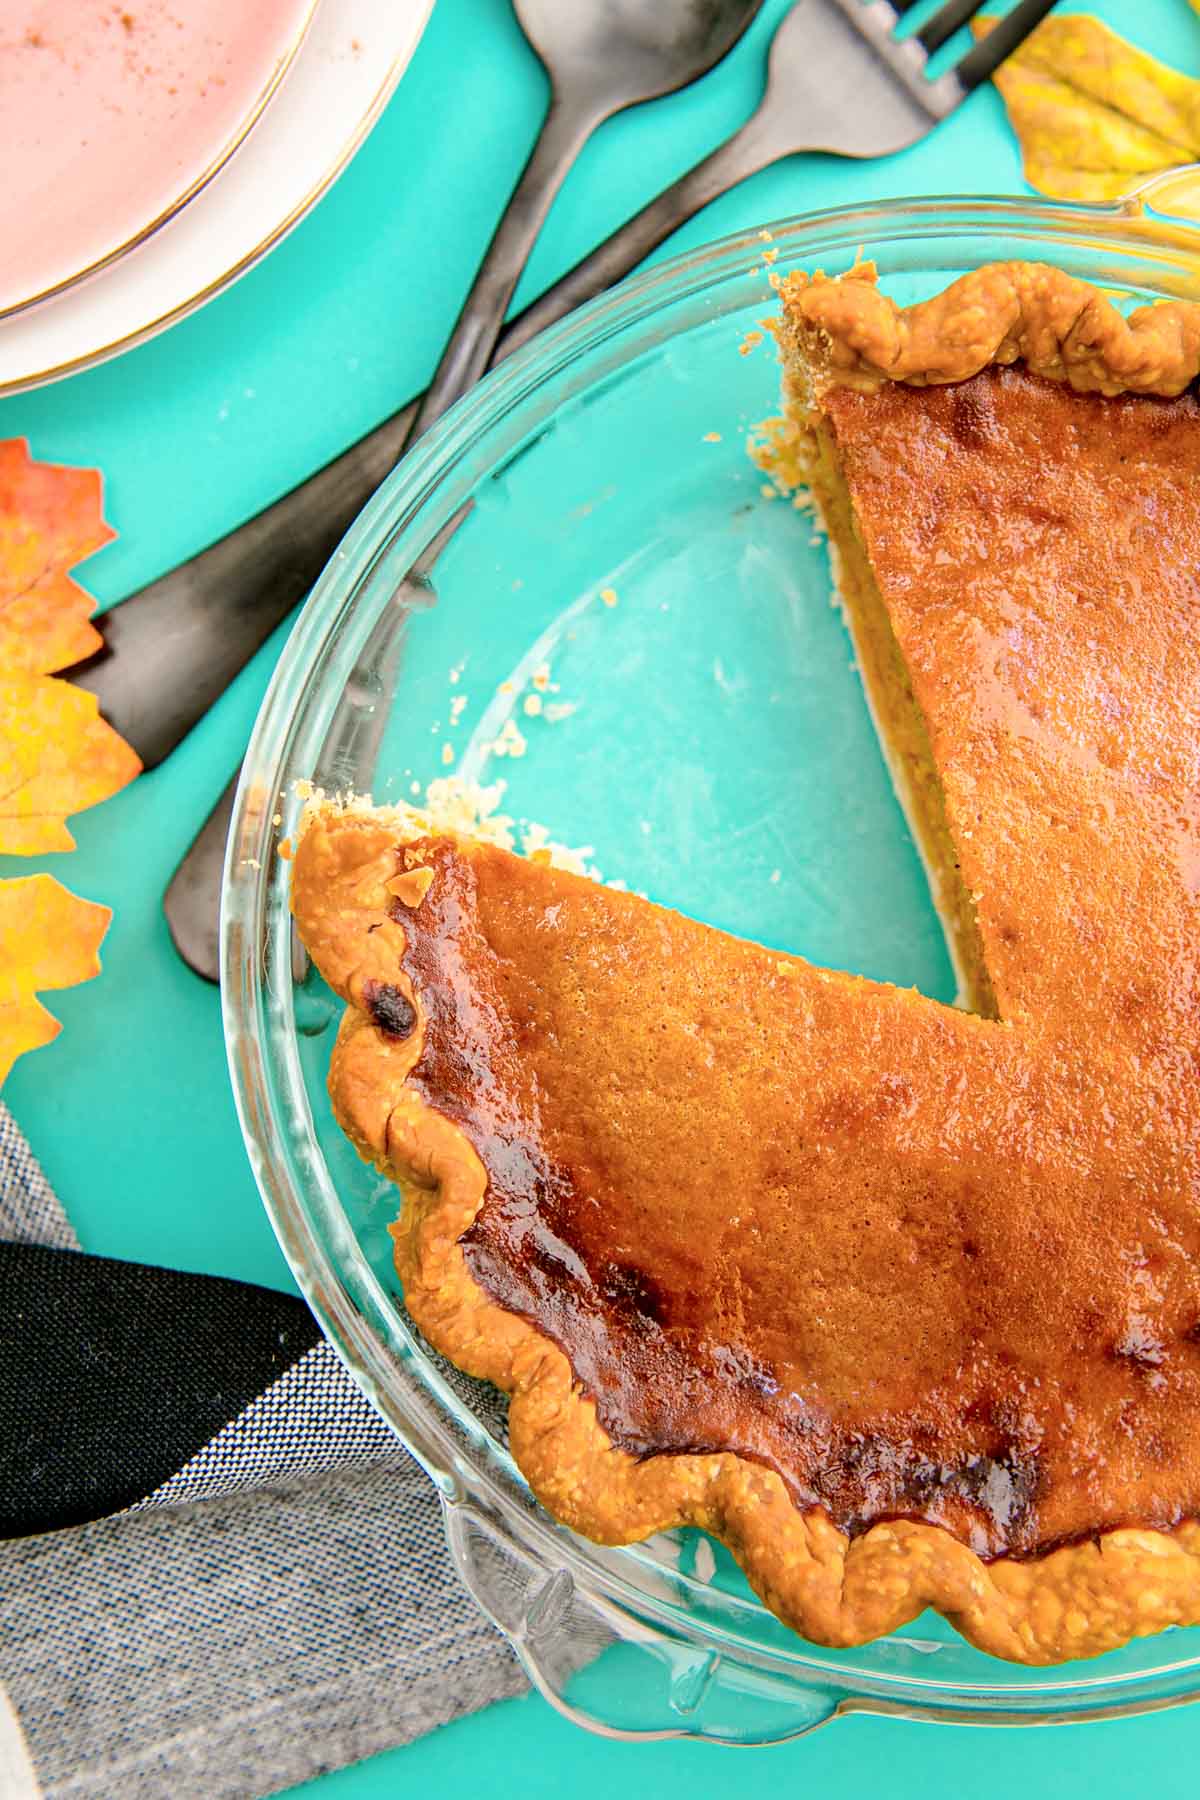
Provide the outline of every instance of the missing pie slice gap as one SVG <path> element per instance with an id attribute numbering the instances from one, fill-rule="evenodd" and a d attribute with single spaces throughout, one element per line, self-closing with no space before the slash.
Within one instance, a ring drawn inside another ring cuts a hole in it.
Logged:
<path id="1" fill-rule="evenodd" d="M 827 539 L 836 599 L 851 637 L 867 703 L 892 784 L 924 866 L 932 901 L 943 927 L 957 982 L 956 1004 L 994 1019 L 996 1009 L 973 903 L 962 877 L 926 723 L 912 690 L 905 661 L 876 582 L 828 420 L 819 399 L 820 362 L 812 360 L 812 346 L 793 346 L 787 364 L 787 411 L 769 423 L 765 440 L 754 449 L 758 462 L 783 486 L 807 491 L 811 495 Z"/>

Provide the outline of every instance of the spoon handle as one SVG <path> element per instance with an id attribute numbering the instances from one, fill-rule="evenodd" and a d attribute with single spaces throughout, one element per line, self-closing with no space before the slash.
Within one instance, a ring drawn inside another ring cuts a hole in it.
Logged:
<path id="1" fill-rule="evenodd" d="M 668 187 L 547 290 L 519 316 L 522 342 L 623 278 L 706 205 L 785 153 L 764 106 L 738 131 Z"/>
<path id="2" fill-rule="evenodd" d="M 516 285 L 559 188 L 582 147 L 603 116 L 603 108 L 565 104 L 557 94 L 552 94 L 549 111 L 521 176 L 489 244 L 461 312 L 405 440 L 406 449 L 438 420 L 447 409 L 481 378 L 493 356 Z"/>

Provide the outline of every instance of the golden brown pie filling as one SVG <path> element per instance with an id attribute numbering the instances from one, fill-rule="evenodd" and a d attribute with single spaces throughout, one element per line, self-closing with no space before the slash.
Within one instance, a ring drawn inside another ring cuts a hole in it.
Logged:
<path id="1" fill-rule="evenodd" d="M 794 278 L 783 289 L 789 451 L 825 511 L 871 700 L 933 872 L 973 1013 L 779 955 L 571 874 L 386 815 L 315 806 L 296 854 L 294 911 L 318 967 L 350 1004 L 330 1072 L 334 1107 L 352 1138 L 405 1187 L 396 1254 L 410 1310 L 436 1346 L 511 1392 L 513 1452 L 545 1503 L 580 1531 L 623 1542 L 673 1523 L 698 1523 L 725 1537 L 770 1605 L 811 1637 L 860 1642 L 936 1604 L 985 1649 L 1031 1662 L 1089 1653 L 1168 1623 L 1200 1621 L 1200 1343 L 1200 405 L 1200 307 L 1156 306 L 1126 323 L 1098 295 L 1052 270 L 1005 264 L 902 316 L 861 271 L 835 284 Z"/>

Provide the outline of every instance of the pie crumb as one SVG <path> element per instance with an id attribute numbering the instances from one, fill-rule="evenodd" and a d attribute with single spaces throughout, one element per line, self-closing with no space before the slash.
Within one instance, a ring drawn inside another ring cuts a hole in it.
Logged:
<path id="1" fill-rule="evenodd" d="M 424 900 L 435 877 L 435 870 L 424 864 L 408 868 L 405 873 L 392 878 L 386 885 L 388 891 L 410 910 L 416 910 Z"/>
<path id="2" fill-rule="evenodd" d="M 499 756 L 521 757 L 526 753 L 527 741 L 513 719 L 509 718 L 504 723 L 498 736 L 490 746 L 492 754 Z"/>

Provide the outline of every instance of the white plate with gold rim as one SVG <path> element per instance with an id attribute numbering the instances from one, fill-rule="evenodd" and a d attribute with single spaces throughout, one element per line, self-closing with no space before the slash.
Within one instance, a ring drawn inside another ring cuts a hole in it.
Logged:
<path id="1" fill-rule="evenodd" d="M 298 222 L 343 169 L 375 123 L 416 48 L 432 8 L 432 0 L 319 0 L 307 32 L 264 109 L 233 154 L 179 210 L 87 279 L 0 320 L 0 393 L 11 393 L 94 364 L 136 344 L 198 307 L 252 266 Z"/>

